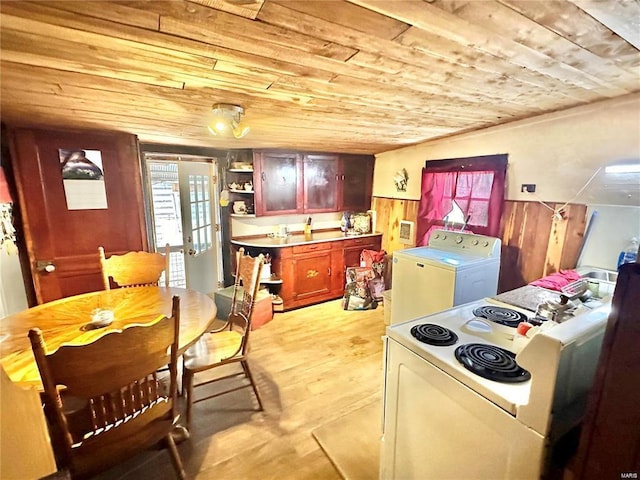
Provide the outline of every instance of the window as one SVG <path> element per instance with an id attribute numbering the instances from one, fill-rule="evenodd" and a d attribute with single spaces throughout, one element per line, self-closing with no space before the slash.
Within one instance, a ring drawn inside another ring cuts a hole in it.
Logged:
<path id="1" fill-rule="evenodd" d="M 498 236 L 501 216 L 504 202 L 504 190 L 507 161 L 507 154 L 501 154 L 477 157 L 427 161 L 423 170 L 421 194 L 418 214 L 417 237 L 417 245 L 426 245 L 432 230 L 445 227 L 445 218 L 452 210 L 461 209 L 463 220 L 456 222 L 455 228 L 460 229 L 465 223 L 465 231 L 492 236 Z"/>

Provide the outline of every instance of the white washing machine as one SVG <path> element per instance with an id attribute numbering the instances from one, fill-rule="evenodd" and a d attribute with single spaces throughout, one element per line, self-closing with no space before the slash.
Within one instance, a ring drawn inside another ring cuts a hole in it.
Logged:
<path id="1" fill-rule="evenodd" d="M 393 252 L 391 303 L 391 324 L 396 324 L 484 298 L 496 295 L 499 275 L 501 240 L 492 237 L 446 230 L 435 230 L 431 235 L 428 246 L 418 247 Z"/>

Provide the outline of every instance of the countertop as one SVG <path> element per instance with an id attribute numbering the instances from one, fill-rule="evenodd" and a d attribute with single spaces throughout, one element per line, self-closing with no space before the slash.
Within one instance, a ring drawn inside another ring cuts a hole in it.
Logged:
<path id="1" fill-rule="evenodd" d="M 295 232 L 285 237 L 272 237 L 268 236 L 254 237 L 242 237 L 230 239 L 232 244 L 240 246 L 271 248 L 277 248 L 325 242 L 372 237 L 381 236 L 381 233 L 374 233 L 354 235 L 346 235 L 339 230 L 328 230 L 324 231 L 313 232 L 307 236 L 301 232 Z"/>
<path id="2" fill-rule="evenodd" d="M 550 300 L 559 301 L 561 292 L 557 292 L 540 287 L 528 285 L 506 292 L 497 295 L 492 298 L 500 302 L 522 308 L 534 312 L 537 310 L 537 306 L 542 303 Z"/>

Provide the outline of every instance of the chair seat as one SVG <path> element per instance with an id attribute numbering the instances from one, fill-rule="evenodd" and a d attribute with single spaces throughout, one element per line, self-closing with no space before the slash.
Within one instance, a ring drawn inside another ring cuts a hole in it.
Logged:
<path id="1" fill-rule="evenodd" d="M 184 354 L 184 370 L 196 370 L 201 367 L 205 367 L 210 368 L 212 365 L 222 363 L 235 355 L 237 361 L 243 357 L 238 353 L 243 337 L 240 333 L 233 331 L 225 331 L 217 333 L 206 334 L 192 347 Z"/>

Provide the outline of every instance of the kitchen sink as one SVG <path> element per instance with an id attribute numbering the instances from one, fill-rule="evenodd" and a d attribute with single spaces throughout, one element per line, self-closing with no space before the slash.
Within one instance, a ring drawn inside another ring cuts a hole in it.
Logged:
<path id="1" fill-rule="evenodd" d="M 580 274 L 582 278 L 590 279 L 594 279 L 607 282 L 614 283 L 617 281 L 618 276 L 618 272 L 602 269 L 588 267 L 585 269 L 578 269 L 578 273 Z"/>
<path id="2" fill-rule="evenodd" d="M 577 268 L 577 272 L 587 281 L 589 285 L 588 287 L 596 298 L 604 298 L 613 294 L 618 276 L 618 272 L 601 268 L 585 266 Z"/>

